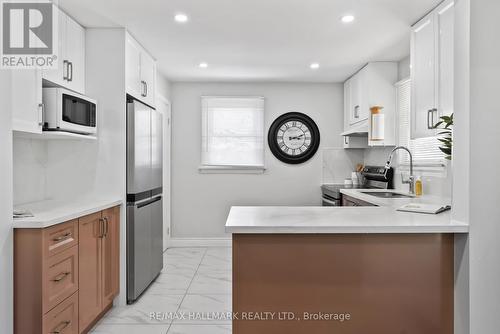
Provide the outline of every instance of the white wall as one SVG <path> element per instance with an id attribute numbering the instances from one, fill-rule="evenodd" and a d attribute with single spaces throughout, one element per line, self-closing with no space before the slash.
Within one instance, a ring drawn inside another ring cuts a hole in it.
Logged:
<path id="1" fill-rule="evenodd" d="M 0 70 L 0 174 L 0 278 L 0 294 L 1 298 L 0 307 L 0 325 L 2 333 L 13 333 L 13 240 L 12 217 L 12 135 L 11 123 L 12 125 L 10 104 L 11 98 L 10 89 L 11 85 L 10 78 L 10 72 L 4 70 Z"/>
<path id="2" fill-rule="evenodd" d="M 171 99 L 171 83 L 165 76 L 158 72 L 157 76 L 156 85 L 156 93 L 160 95 L 169 100 Z"/>
<path id="3" fill-rule="evenodd" d="M 321 147 L 341 147 L 342 140 L 339 135 L 343 128 L 343 88 L 341 84 L 226 83 L 172 83 L 172 234 L 173 238 L 226 237 L 224 226 L 230 206 L 235 205 L 320 205 L 322 174 Z M 308 162 L 297 166 L 287 165 L 277 160 L 269 151 L 266 140 L 265 162 L 267 169 L 264 174 L 201 174 L 197 171 L 200 164 L 201 134 L 201 112 L 200 99 L 201 95 L 260 95 L 265 97 L 265 132 L 277 116 L 290 111 L 300 111 L 312 117 L 319 126 L 321 133 L 321 146 L 317 154 Z"/>
<path id="4" fill-rule="evenodd" d="M 498 147 L 500 140 L 499 86 L 498 81 L 500 74 L 500 45 L 497 40 L 500 29 L 500 1 L 496 0 L 470 1 L 470 4 L 470 106 L 470 169 L 469 173 L 470 185 L 469 210 L 470 222 L 469 247 L 470 257 L 470 333 L 498 333 L 500 326 L 500 318 L 497 313 L 500 308 L 500 204 L 500 182 L 496 175 L 500 159 L 500 151 Z"/>

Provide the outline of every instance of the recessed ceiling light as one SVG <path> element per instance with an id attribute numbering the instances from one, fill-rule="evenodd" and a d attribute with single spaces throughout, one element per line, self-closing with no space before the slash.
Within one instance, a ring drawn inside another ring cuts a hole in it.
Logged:
<path id="1" fill-rule="evenodd" d="M 174 18 L 176 22 L 180 23 L 184 23 L 188 21 L 188 16 L 186 14 L 178 13 L 180 14 L 176 14 Z"/>
<path id="2" fill-rule="evenodd" d="M 350 23 L 354 21 L 355 19 L 356 18 L 352 15 L 346 15 L 342 17 L 341 20 L 344 23 Z"/>
<path id="3" fill-rule="evenodd" d="M 319 63 L 311 63 L 310 66 L 311 69 L 315 70 L 319 68 L 320 67 Z"/>
<path id="4" fill-rule="evenodd" d="M 205 62 L 203 62 L 199 64 L 199 67 L 202 68 L 207 68 L 208 66 L 209 65 Z"/>

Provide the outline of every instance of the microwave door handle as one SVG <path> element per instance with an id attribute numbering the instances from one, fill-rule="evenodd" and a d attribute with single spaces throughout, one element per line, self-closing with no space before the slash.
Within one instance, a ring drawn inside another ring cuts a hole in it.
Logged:
<path id="1" fill-rule="evenodd" d="M 68 75 L 69 69 L 68 64 L 69 64 L 68 60 L 64 60 L 63 63 L 63 80 L 68 80 L 69 82 Z"/>
<path id="2" fill-rule="evenodd" d="M 72 62 L 68 62 L 68 81 L 72 82 L 73 80 L 73 64 Z"/>

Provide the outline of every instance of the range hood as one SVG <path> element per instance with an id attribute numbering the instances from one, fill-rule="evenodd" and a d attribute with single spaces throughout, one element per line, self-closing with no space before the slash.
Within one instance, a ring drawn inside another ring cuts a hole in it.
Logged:
<path id="1" fill-rule="evenodd" d="M 368 122 L 364 121 L 359 124 L 352 126 L 348 130 L 341 133 L 341 136 L 368 136 L 369 128 Z"/>

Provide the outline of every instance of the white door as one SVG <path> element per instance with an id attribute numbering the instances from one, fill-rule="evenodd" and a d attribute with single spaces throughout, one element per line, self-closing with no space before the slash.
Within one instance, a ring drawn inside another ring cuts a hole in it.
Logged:
<path id="1" fill-rule="evenodd" d="M 131 36 L 127 35 L 126 40 L 126 92 L 132 96 L 138 99 L 142 98 L 141 94 L 143 94 L 143 86 L 141 83 L 141 48 L 137 43 Z"/>
<path id="2" fill-rule="evenodd" d="M 441 116 L 445 115 L 448 116 L 453 113 L 454 107 L 453 99 L 454 100 L 454 1 L 445 1 L 437 11 L 436 19 L 437 23 L 438 41 L 437 55 L 438 63 L 438 89 L 437 93 L 438 99 L 438 115 Z"/>
<path id="3" fill-rule="evenodd" d="M 67 78 L 67 61 L 65 51 L 66 31 L 67 15 L 63 12 L 61 10 L 57 10 L 58 16 L 58 48 L 57 69 L 51 70 L 42 70 L 43 78 L 51 82 L 61 86 L 65 86 L 68 83 Z"/>
<path id="4" fill-rule="evenodd" d="M 427 137 L 435 135 L 435 131 L 432 127 L 432 116 L 436 114 L 432 110 L 436 108 L 435 97 L 436 68 L 435 59 L 435 27 L 434 16 L 431 14 L 413 27 L 411 42 L 411 58 L 412 66 L 411 70 L 412 84 L 412 101 L 411 138 L 418 138 Z"/>
<path id="5" fill-rule="evenodd" d="M 144 86 L 144 90 L 142 99 L 149 105 L 155 107 L 155 94 L 156 68 L 156 64 L 153 58 L 151 58 L 147 53 L 143 52 L 140 59 L 141 69 L 141 80 Z"/>
<path id="6" fill-rule="evenodd" d="M 41 133 L 42 129 L 43 116 L 42 113 L 43 109 L 42 100 L 42 75 L 40 70 L 13 70 L 11 78 L 12 102 L 12 122 L 13 130 L 32 133 Z"/>
<path id="7" fill-rule="evenodd" d="M 72 19 L 67 16 L 66 32 L 65 51 L 66 57 L 69 62 L 68 66 L 67 87 L 81 94 L 85 94 L 85 29 Z"/>
<path id="8" fill-rule="evenodd" d="M 164 219 L 163 232 L 163 247 L 165 251 L 168 248 L 171 234 L 171 164 L 171 104 L 167 99 L 159 95 L 156 102 L 157 110 L 163 114 L 163 157 L 163 194 L 164 198 L 163 205 L 163 215 Z"/>

